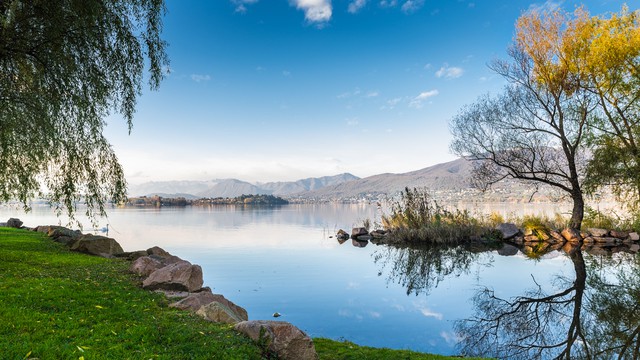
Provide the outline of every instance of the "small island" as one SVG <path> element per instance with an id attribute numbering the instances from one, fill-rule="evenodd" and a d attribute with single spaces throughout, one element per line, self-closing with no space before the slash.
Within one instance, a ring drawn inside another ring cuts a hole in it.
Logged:
<path id="1" fill-rule="evenodd" d="M 227 197 L 188 199 L 184 197 L 171 197 L 151 196 L 131 197 L 122 205 L 126 207 L 154 207 L 158 208 L 163 207 L 207 206 L 216 205 L 258 205 L 262 206 L 285 205 L 290 203 L 287 200 L 277 196 L 260 194 L 254 195 L 243 195 L 231 198 Z"/>

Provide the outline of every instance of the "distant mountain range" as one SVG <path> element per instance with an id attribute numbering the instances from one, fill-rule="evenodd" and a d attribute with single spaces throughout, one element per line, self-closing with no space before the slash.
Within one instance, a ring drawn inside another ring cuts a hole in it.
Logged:
<path id="1" fill-rule="evenodd" d="M 204 181 L 171 181 L 149 182 L 138 185 L 131 185 L 129 188 L 129 196 L 147 196 L 158 195 L 164 197 L 206 198 L 227 197 L 236 197 L 241 195 L 258 194 L 284 196 L 316 190 L 341 183 L 359 179 L 358 177 L 348 173 L 344 173 L 339 175 L 314 178 L 310 178 L 289 182 L 275 182 L 257 183 L 253 184 L 248 182 L 236 179 L 223 179 Z"/>
<path id="2" fill-rule="evenodd" d="M 471 161 L 461 159 L 439 164 L 415 171 L 397 174 L 387 173 L 360 178 L 348 173 L 317 178 L 309 178 L 291 182 L 271 182 L 254 184 L 236 179 L 225 179 L 205 181 L 174 181 L 152 182 L 130 186 L 129 196 L 157 195 L 165 197 L 174 197 L 197 198 L 234 197 L 246 194 L 263 194 L 274 195 L 292 199 L 315 201 L 349 200 L 364 199 L 374 200 L 386 196 L 397 194 L 406 187 L 427 188 L 442 199 L 453 200 L 467 200 L 480 196 L 486 201 L 520 201 L 528 199 L 536 190 L 533 186 L 512 180 L 504 180 L 483 195 L 470 184 L 473 166 Z M 556 196 L 554 192 L 543 188 L 536 191 L 536 200 L 547 200 Z"/>

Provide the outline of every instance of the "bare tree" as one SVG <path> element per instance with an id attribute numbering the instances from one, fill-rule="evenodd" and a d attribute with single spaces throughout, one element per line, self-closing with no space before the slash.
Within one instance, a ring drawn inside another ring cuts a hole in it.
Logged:
<path id="1" fill-rule="evenodd" d="M 483 188 L 507 178 L 548 185 L 560 190 L 569 195 L 573 202 L 573 208 L 570 226 L 579 230 L 583 218 L 584 202 L 581 184 L 584 174 L 585 143 L 587 124 L 594 109 L 593 99 L 584 91 L 571 85 L 573 80 L 568 76 L 557 86 L 550 86 L 539 81 L 534 75 L 534 60 L 516 45 L 509 50 L 511 61 L 496 61 L 490 67 L 509 82 L 502 93 L 496 96 L 483 96 L 474 103 L 465 107 L 452 119 L 450 126 L 454 139 L 450 147 L 454 153 L 475 161 L 475 183 Z"/>

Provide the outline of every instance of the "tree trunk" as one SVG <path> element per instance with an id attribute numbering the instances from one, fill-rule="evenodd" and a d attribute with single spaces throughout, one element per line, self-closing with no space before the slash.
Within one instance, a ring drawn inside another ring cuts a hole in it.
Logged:
<path id="1" fill-rule="evenodd" d="M 570 222 L 570 227 L 573 229 L 580 230 L 582 221 L 584 216 L 584 201 L 582 193 L 580 190 L 572 192 L 573 207 L 572 212 L 572 216 Z"/>

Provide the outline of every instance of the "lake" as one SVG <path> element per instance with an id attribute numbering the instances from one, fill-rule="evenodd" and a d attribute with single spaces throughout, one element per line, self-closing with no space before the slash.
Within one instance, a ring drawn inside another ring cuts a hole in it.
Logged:
<path id="1" fill-rule="evenodd" d="M 513 352 L 513 337 L 517 335 L 544 344 L 575 336 L 575 308 L 579 324 L 589 319 L 571 345 L 575 354 L 585 350 L 588 337 L 581 332 L 596 325 L 594 311 L 602 312 L 617 299 L 636 299 L 628 307 L 638 307 L 638 300 L 624 290 L 614 299 L 605 299 L 594 305 L 591 300 L 598 297 L 598 284 L 609 293 L 621 283 L 636 281 L 613 276 L 618 272 L 633 274 L 640 272 L 636 255 L 623 252 L 590 254 L 580 251 L 553 251 L 533 261 L 513 247 L 496 250 L 477 248 L 442 248 L 404 249 L 349 240 L 341 244 L 333 237 L 338 230 L 361 225 L 364 219 L 378 219 L 380 214 L 374 205 L 323 204 L 319 205 L 289 205 L 278 207 L 244 207 L 222 206 L 150 209 L 146 208 L 113 208 L 99 226 L 109 225 L 109 236 L 114 238 L 128 251 L 148 248 L 156 245 L 203 268 L 205 285 L 246 309 L 250 319 L 271 319 L 275 311 L 283 315 L 278 320 L 291 322 L 312 336 L 348 340 L 361 345 L 406 349 L 443 354 L 458 354 L 462 346 L 496 352 L 494 356 L 512 358 L 530 358 L 535 346 L 527 352 Z M 7 207 L 0 207 L 0 221 L 17 216 L 28 226 L 58 224 L 57 220 L 47 208 L 36 207 L 30 214 L 24 214 Z M 550 298 L 554 301 L 543 303 L 531 301 L 517 311 L 536 310 L 532 314 L 524 312 L 509 313 L 516 296 L 539 300 Z M 544 345 L 538 358 L 548 358 L 563 346 L 549 349 Z M 608 334 L 602 326 L 592 331 L 601 336 Z M 536 337 L 527 332 L 546 331 L 546 336 Z M 626 318 L 634 319 L 640 316 L 625 314 Z M 507 324 L 518 324 L 516 331 Z"/>

